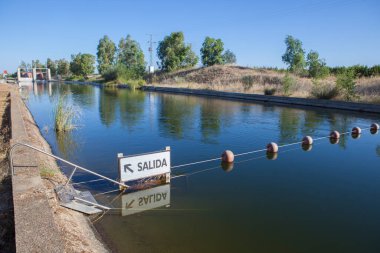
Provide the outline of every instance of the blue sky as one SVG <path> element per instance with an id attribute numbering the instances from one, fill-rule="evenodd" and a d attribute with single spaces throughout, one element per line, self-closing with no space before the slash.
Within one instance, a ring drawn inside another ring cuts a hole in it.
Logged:
<path id="1" fill-rule="evenodd" d="M 0 0 L 0 72 L 4 69 L 13 72 L 21 60 L 29 62 L 34 58 L 45 62 L 47 57 L 55 59 L 63 58 L 70 59 L 70 55 L 78 52 L 96 54 L 96 49 L 99 39 L 105 34 L 117 43 L 121 37 L 131 34 L 140 44 L 146 54 L 146 61 L 148 61 L 148 34 L 153 33 L 155 42 L 174 31 L 184 31 L 186 43 L 191 43 L 195 52 L 199 55 L 199 51 L 205 36 L 220 38 L 224 41 L 226 49 L 231 49 L 237 56 L 238 64 L 244 66 L 271 66 L 284 67 L 280 56 L 285 52 L 284 38 L 288 34 L 300 39 L 306 51 L 317 50 L 330 66 L 361 64 L 371 65 L 380 64 L 380 0 L 312 0 L 308 1 L 294 0 L 285 1 L 273 0 L 257 1 L 241 0 L 229 1 L 225 0 L 213 1 L 202 0 L 182 1 L 171 1 L 85 0 L 67 0 L 63 1 L 53 0 Z"/>

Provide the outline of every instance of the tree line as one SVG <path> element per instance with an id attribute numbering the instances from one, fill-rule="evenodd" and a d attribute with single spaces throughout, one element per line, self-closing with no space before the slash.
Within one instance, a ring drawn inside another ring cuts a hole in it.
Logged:
<path id="1" fill-rule="evenodd" d="M 305 55 L 305 51 L 302 46 L 302 42 L 292 36 L 289 35 L 285 38 L 286 50 L 282 58 L 283 62 L 288 65 L 288 71 L 300 76 L 307 76 L 313 79 L 312 95 L 317 98 L 326 99 L 331 99 L 341 94 L 345 100 L 351 101 L 357 99 L 356 89 L 357 87 L 355 79 L 362 77 L 370 77 L 380 75 L 380 65 L 375 65 L 371 67 L 360 65 L 356 65 L 348 67 L 328 67 L 324 59 L 320 59 L 318 51 L 310 50 L 306 57 Z M 284 89 L 290 90 L 294 83 L 294 80 L 287 74 L 284 79 Z M 324 84 L 322 80 L 332 74 L 332 75 L 336 76 L 335 84 L 333 85 Z"/>
<path id="2" fill-rule="evenodd" d="M 134 80 L 143 80 L 146 73 L 146 66 L 145 57 L 139 43 L 129 35 L 120 39 L 117 46 L 106 34 L 98 42 L 96 56 L 86 53 L 80 53 L 71 55 L 71 60 L 61 59 L 57 60 L 47 59 L 46 67 L 50 68 L 53 75 L 59 75 L 65 77 L 71 76 L 71 78 L 87 78 L 95 72 L 95 61 L 97 61 L 97 69 L 106 81 L 116 80 L 122 82 Z M 235 54 L 230 50 L 225 50 L 223 40 L 210 37 L 206 37 L 200 50 L 200 57 L 193 51 L 191 45 L 185 42 L 185 38 L 183 32 L 174 32 L 166 36 L 159 42 L 157 48 L 157 55 L 159 60 L 157 64 L 160 70 L 165 72 L 169 72 L 187 68 L 191 68 L 197 65 L 199 61 L 205 66 L 229 64 L 235 64 L 237 60 Z M 286 50 L 282 58 L 283 62 L 288 65 L 288 71 L 296 75 L 320 79 L 331 75 L 338 75 L 350 72 L 355 77 L 367 77 L 380 75 L 380 65 L 376 65 L 372 67 L 357 65 L 349 67 L 328 67 L 324 59 L 320 57 L 318 52 L 311 49 L 307 55 L 300 40 L 288 35 L 285 39 Z M 32 62 L 32 66 L 37 67 L 44 67 L 46 66 L 37 60 Z M 20 66 L 24 68 L 30 66 L 23 61 Z"/>
<path id="3" fill-rule="evenodd" d="M 346 67 L 345 66 L 331 67 L 327 66 L 325 60 L 320 57 L 318 51 L 310 50 L 307 56 L 302 46 L 302 42 L 292 36 L 289 35 L 285 37 L 286 50 L 282 58 L 283 62 L 288 65 L 288 70 L 293 73 L 302 76 L 308 76 L 312 78 L 322 78 L 326 77 L 331 74 L 336 75 L 344 74 L 348 72 L 352 72 L 352 75 L 357 78 L 364 77 L 369 77 L 373 76 L 380 75 L 380 65 L 375 65 L 371 67 L 366 66 L 362 65 L 357 65 Z"/>
<path id="4" fill-rule="evenodd" d="M 46 67 L 50 68 L 53 75 L 59 75 L 65 77 L 71 76 L 73 78 L 88 78 L 95 70 L 95 61 L 97 61 L 97 71 L 107 80 L 130 80 L 143 79 L 146 72 L 146 66 L 145 57 L 139 43 L 129 35 L 120 39 L 117 46 L 106 34 L 99 41 L 96 56 L 86 53 L 80 53 L 71 55 L 71 62 L 65 59 L 53 60 L 48 58 L 45 65 L 38 60 L 32 62 L 32 65 L 22 62 L 19 67 L 23 68 L 38 67 Z M 191 45 L 185 43 L 184 32 L 173 32 L 158 43 L 157 54 L 159 60 L 157 64 L 160 70 L 168 72 L 196 66 L 200 59 L 192 49 Z M 206 37 L 200 51 L 202 66 L 211 66 L 217 64 L 236 64 L 236 55 L 230 50 L 224 50 L 224 44 L 222 40 L 209 37 Z"/>

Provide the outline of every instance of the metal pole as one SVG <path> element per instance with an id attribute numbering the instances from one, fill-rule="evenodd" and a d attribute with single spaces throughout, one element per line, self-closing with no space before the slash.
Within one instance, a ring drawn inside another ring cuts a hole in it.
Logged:
<path id="1" fill-rule="evenodd" d="M 76 168 L 94 175 L 109 181 L 123 187 L 124 188 L 128 188 L 129 186 L 104 176 L 92 171 L 75 164 L 54 155 L 32 146 L 28 144 L 22 143 L 16 143 L 11 147 L 9 151 L 10 167 L 11 173 L 13 177 L 15 175 L 14 171 L 12 154 L 14 149 L 19 146 L 23 146 L 27 147 L 56 159 L 72 166 Z"/>
<path id="2" fill-rule="evenodd" d="M 66 183 L 65 184 L 66 187 L 71 180 L 73 176 L 77 169 L 76 165 L 69 177 Z"/>

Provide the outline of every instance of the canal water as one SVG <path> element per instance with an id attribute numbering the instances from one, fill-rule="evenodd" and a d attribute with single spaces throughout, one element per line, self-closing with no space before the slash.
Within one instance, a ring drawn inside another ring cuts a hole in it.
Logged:
<path id="1" fill-rule="evenodd" d="M 92 218 L 98 230 L 114 252 L 346 252 L 380 252 L 380 137 L 365 130 L 360 138 L 354 139 L 350 135 L 344 136 L 337 144 L 333 144 L 327 139 L 316 141 L 311 150 L 305 151 L 298 145 L 285 147 L 270 161 L 264 152 L 237 157 L 233 167 L 221 167 L 218 161 L 173 169 L 171 184 L 128 193 L 121 196 L 117 193 L 100 194 L 116 189 L 115 185 L 102 181 L 79 184 L 75 187 L 90 190 L 99 202 L 114 208 L 102 217 Z M 136 91 L 80 85 L 54 84 L 50 86 L 45 84 L 23 89 L 28 107 L 55 154 L 114 179 L 118 178 L 117 153 L 128 155 L 161 150 L 167 146 L 171 146 L 172 166 L 217 157 L 226 149 L 241 153 L 264 148 L 271 141 L 284 144 L 300 141 L 306 134 L 316 138 L 327 136 L 331 130 L 348 131 L 354 126 L 365 128 L 380 119 L 377 115 L 329 110 L 284 107 L 200 97 Z M 76 130 L 64 135 L 57 135 L 53 129 L 53 109 L 62 94 L 66 94 L 67 102 L 81 110 Z M 79 171 L 73 178 L 74 183 L 97 179 Z M 67 174 L 71 168 L 61 166 Z"/>

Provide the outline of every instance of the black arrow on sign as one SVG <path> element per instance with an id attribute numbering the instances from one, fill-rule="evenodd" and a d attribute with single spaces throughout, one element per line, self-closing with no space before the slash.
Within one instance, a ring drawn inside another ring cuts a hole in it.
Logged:
<path id="1" fill-rule="evenodd" d="M 133 204 L 135 200 L 133 200 L 129 203 L 126 203 L 126 208 L 128 209 L 132 208 L 132 204 Z"/>
<path id="2" fill-rule="evenodd" d="M 124 166 L 124 170 L 126 173 L 128 169 L 131 173 L 135 172 L 130 168 L 131 164 L 127 164 L 125 165 Z"/>

